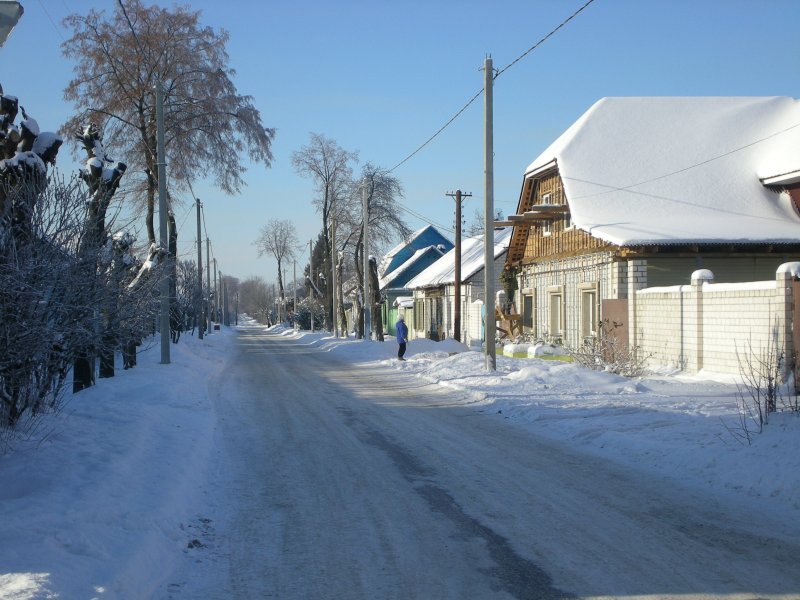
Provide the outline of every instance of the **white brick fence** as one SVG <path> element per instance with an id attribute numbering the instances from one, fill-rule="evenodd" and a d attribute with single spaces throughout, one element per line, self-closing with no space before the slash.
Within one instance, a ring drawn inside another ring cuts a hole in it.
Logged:
<path id="1" fill-rule="evenodd" d="M 635 300 L 630 310 L 629 344 L 644 356 L 649 356 L 648 363 L 652 366 L 667 366 L 691 372 L 704 371 L 739 374 L 740 368 L 737 353 L 750 352 L 758 356 L 770 343 L 791 365 L 796 345 L 793 341 L 793 298 L 800 286 L 796 280 L 800 271 L 800 262 L 783 264 L 777 271 L 775 280 L 732 284 L 714 284 L 712 271 L 700 270 L 692 273 L 690 285 L 640 289 L 635 291 Z"/>

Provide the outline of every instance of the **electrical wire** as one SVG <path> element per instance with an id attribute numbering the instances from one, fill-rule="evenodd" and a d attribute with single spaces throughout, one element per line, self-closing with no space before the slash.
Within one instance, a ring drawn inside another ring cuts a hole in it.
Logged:
<path id="1" fill-rule="evenodd" d="M 589 0 L 578 9 L 528 49 L 510 63 L 501 69 L 493 76 L 493 80 L 523 59 L 560 30 L 591 4 L 595 1 Z M 449 120 L 438 130 L 411 153 L 389 170 L 390 174 L 418 153 L 437 137 L 465 111 L 484 91 L 483 86 L 475 95 L 471 97 L 463 107 Z"/>
<path id="2" fill-rule="evenodd" d="M 44 4 L 41 0 L 37 0 L 42 10 L 51 24 L 57 32 L 62 41 L 67 42 L 60 28 L 56 24 L 49 13 Z"/>
<path id="3" fill-rule="evenodd" d="M 607 188 L 603 191 L 574 197 L 573 199 L 593 197 L 602 195 L 617 191 L 626 191 L 636 194 L 641 193 L 631 189 L 639 186 L 671 177 L 699 167 L 721 159 L 783 134 L 796 128 L 800 127 L 800 123 L 796 123 L 786 128 L 759 139 L 701 161 L 692 164 L 670 172 L 625 186 L 615 186 L 563 176 L 565 179 L 569 179 L 583 183 L 588 183 Z"/>
<path id="4" fill-rule="evenodd" d="M 565 26 L 592 3 L 595 1 L 593 0 L 588 0 L 586 3 L 574 12 L 566 19 L 522 54 L 507 65 L 497 71 L 493 78 L 496 79 L 504 72 L 519 62 Z"/>

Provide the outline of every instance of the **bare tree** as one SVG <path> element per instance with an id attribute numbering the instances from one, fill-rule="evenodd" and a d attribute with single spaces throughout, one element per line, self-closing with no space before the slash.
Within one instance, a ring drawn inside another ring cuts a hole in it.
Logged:
<path id="1" fill-rule="evenodd" d="M 285 301 L 285 294 L 283 276 L 283 267 L 284 261 L 294 258 L 299 247 L 299 243 L 295 226 L 291 221 L 283 219 L 271 219 L 261 230 L 258 238 L 254 243 L 258 250 L 258 258 L 268 254 L 272 255 L 277 261 L 279 294 L 281 301 Z"/>
<path id="2" fill-rule="evenodd" d="M 351 182 L 350 191 L 350 199 L 348 215 L 350 219 L 351 235 L 348 241 L 352 249 L 353 264 L 360 290 L 364 291 L 363 253 L 364 249 L 363 230 L 363 196 L 366 192 L 369 217 L 368 232 L 370 248 L 374 250 L 393 239 L 409 237 L 411 231 L 402 219 L 401 213 L 397 209 L 397 204 L 403 197 L 402 183 L 387 170 L 368 162 L 362 168 L 360 177 Z M 356 296 L 358 337 L 364 337 L 364 320 L 363 316 L 364 304 L 363 293 Z M 374 323 L 378 308 L 371 302 L 373 312 L 370 317 Z"/>
<path id="3" fill-rule="evenodd" d="M 314 200 L 314 204 L 322 215 L 325 259 L 324 271 L 328 280 L 332 282 L 333 274 L 332 270 L 334 251 L 331 241 L 331 227 L 346 214 L 345 209 L 352 178 L 352 164 L 358 160 L 358 153 L 344 150 L 333 140 L 312 132 L 308 145 L 293 153 L 292 162 L 297 173 L 314 181 L 318 195 Z M 326 285 L 326 328 L 331 329 L 333 324 L 333 286 Z"/>
<path id="4" fill-rule="evenodd" d="M 165 144 L 170 173 L 169 185 L 180 189 L 194 178 L 212 175 L 216 184 L 228 194 L 237 193 L 243 185 L 243 168 L 238 156 L 246 150 L 251 159 L 269 166 L 272 160 L 271 147 L 275 131 L 262 125 L 259 111 L 253 106 L 252 97 L 239 94 L 233 82 L 235 71 L 229 67 L 226 46 L 229 36 L 225 30 L 217 31 L 200 23 L 200 12 L 178 4 L 169 9 L 156 6 L 145 6 L 141 0 L 120 0 L 110 16 L 91 9 L 87 15 L 72 14 L 63 21 L 74 33 L 62 46 L 65 56 L 75 59 L 74 77 L 65 88 L 64 97 L 80 109 L 62 128 L 67 133 L 78 131 L 86 121 L 94 121 L 112 145 L 125 155 L 132 172 L 145 174 L 137 189 L 146 202 L 146 226 L 150 244 L 156 241 L 153 219 L 157 185 L 156 152 L 156 123 L 154 89 L 158 81 L 164 86 Z"/>
<path id="5" fill-rule="evenodd" d="M 268 286 L 265 280 L 259 277 L 251 277 L 238 284 L 240 311 L 263 324 L 268 323 L 271 307 L 271 299 Z"/>
<path id="6" fill-rule="evenodd" d="M 485 221 L 484 212 L 477 208 L 473 212 L 473 219 L 466 232 L 468 236 L 472 237 L 485 234 Z"/>

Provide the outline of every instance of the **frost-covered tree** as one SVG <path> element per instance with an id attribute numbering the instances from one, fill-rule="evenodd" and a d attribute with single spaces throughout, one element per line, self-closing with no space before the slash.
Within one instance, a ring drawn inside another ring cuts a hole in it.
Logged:
<path id="1" fill-rule="evenodd" d="M 292 154 L 292 162 L 297 173 L 312 180 L 316 187 L 317 196 L 314 200 L 314 204 L 322 215 L 325 258 L 324 265 L 315 265 L 315 269 L 325 273 L 325 278 L 329 281 L 333 281 L 333 256 L 334 250 L 331 239 L 331 228 L 346 215 L 348 194 L 351 186 L 352 166 L 358 159 L 358 153 L 344 150 L 335 141 L 320 134 L 311 133 L 309 144 Z M 327 285 L 325 289 L 326 322 L 325 327 L 330 330 L 333 325 L 333 286 Z"/>
<path id="2" fill-rule="evenodd" d="M 130 172 L 145 174 L 136 189 L 146 205 L 146 228 L 150 244 L 156 241 L 153 219 L 157 187 L 155 86 L 158 81 L 164 86 L 165 142 L 171 192 L 186 186 L 191 179 L 210 176 L 225 193 L 237 193 L 244 184 L 240 155 L 246 152 L 253 161 L 269 166 L 272 160 L 271 147 L 275 131 L 263 126 L 252 97 L 239 94 L 233 81 L 236 72 L 228 66 L 228 32 L 201 25 L 201 13 L 179 4 L 169 8 L 145 4 L 140 0 L 118 0 L 113 13 L 91 10 L 85 15 L 73 14 L 65 19 L 65 25 L 72 30 L 72 36 L 61 46 L 66 57 L 75 59 L 74 76 L 65 89 L 65 99 L 75 104 L 77 112 L 63 127 L 66 132 L 77 131 L 87 121 L 95 122 L 115 149 L 126 157 Z"/>
<path id="3" fill-rule="evenodd" d="M 363 222 L 364 218 L 363 201 L 365 193 L 369 212 L 368 243 L 371 254 L 375 254 L 393 239 L 408 237 L 411 233 L 396 205 L 403 197 L 403 189 L 400 181 L 387 170 L 368 162 L 362 168 L 360 176 L 350 182 L 347 221 L 350 233 L 346 240 L 345 248 L 349 248 L 359 290 L 364 290 L 363 253 L 364 248 L 363 231 Z M 364 336 L 364 305 L 363 294 L 356 294 L 356 317 L 359 338 Z M 369 303 L 372 309 L 371 320 L 373 324 L 378 322 L 379 310 L 374 297 Z"/>
<path id="4" fill-rule="evenodd" d="M 246 314 L 263 324 L 268 322 L 272 306 L 272 295 L 270 294 L 269 287 L 264 279 L 259 277 L 251 277 L 239 283 L 238 287 L 239 295 L 239 311 Z"/>
<path id="5" fill-rule="evenodd" d="M 271 219 L 262 228 L 257 239 L 254 244 L 257 248 L 259 258 L 267 254 L 273 256 L 277 262 L 278 272 L 278 282 L 279 294 L 281 301 L 285 301 L 285 293 L 283 277 L 283 264 L 295 257 L 299 247 L 299 243 L 295 226 L 290 220 L 282 219 Z"/>

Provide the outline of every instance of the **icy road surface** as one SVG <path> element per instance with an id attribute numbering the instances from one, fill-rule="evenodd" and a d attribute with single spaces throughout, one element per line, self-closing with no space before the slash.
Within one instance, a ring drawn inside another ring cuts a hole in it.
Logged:
<path id="1" fill-rule="evenodd" d="M 175 598 L 296 599 L 446 599 L 555 598 L 692 599 L 800 598 L 798 525 L 773 523 L 769 514 L 752 514 L 699 493 L 574 452 L 569 447 L 536 438 L 499 415 L 482 413 L 444 388 L 379 365 L 356 366 L 297 341 L 253 329 L 241 332 L 235 358 L 212 390 L 220 424 L 217 486 L 210 494 L 224 518 L 215 522 L 210 557 Z"/>

